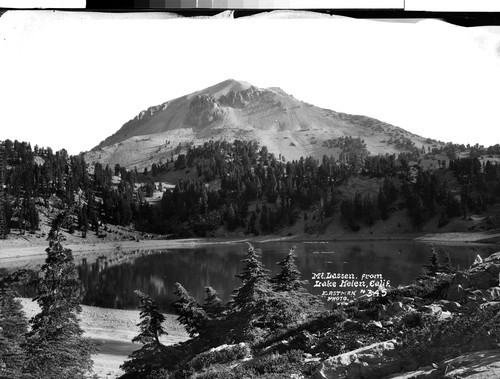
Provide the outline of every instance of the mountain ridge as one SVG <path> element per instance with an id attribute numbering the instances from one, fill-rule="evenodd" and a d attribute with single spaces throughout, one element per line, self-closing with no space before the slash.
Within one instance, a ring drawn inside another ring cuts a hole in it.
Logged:
<path id="1" fill-rule="evenodd" d="M 133 166 L 146 167 L 168 154 L 179 144 L 197 144 L 216 139 L 234 140 L 232 139 L 255 140 L 260 144 L 268 146 L 269 151 L 282 154 L 289 159 L 297 159 L 301 156 L 311 155 L 318 158 L 326 154 L 336 156 L 340 154 L 329 141 L 344 137 L 358 137 L 364 140 L 370 153 L 375 154 L 396 153 L 416 148 L 434 146 L 438 143 L 409 132 L 401 128 L 367 116 L 352 115 L 318 107 L 297 99 L 279 87 L 259 88 L 243 81 L 229 79 L 209 87 L 148 108 L 126 123 L 115 133 L 104 140 L 87 154 L 91 160 L 109 164 L 118 163 L 127 167 Z"/>

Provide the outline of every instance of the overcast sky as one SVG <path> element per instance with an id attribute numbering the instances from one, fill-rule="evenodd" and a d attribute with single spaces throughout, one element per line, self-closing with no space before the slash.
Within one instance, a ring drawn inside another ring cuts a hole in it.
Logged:
<path id="1" fill-rule="evenodd" d="M 127 16 L 98 14 L 24 11 L 6 13 L 0 19 L 0 139 L 17 139 L 56 149 L 65 148 L 71 153 L 89 150 L 145 108 L 205 88 L 229 78 L 246 81 L 259 87 L 279 87 L 300 100 L 337 111 L 375 117 L 426 137 L 452 142 L 490 145 L 500 143 L 500 33 L 497 27 L 463 28 L 432 20 L 404 23 L 358 20 L 342 18 L 277 20 L 255 19 L 161 19 L 162 14 Z"/>

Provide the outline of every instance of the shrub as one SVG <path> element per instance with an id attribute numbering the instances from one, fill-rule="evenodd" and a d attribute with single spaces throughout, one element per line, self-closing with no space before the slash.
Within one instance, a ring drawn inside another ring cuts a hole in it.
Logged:
<path id="1" fill-rule="evenodd" d="M 258 374 L 267 374 L 271 373 L 274 374 L 297 373 L 302 371 L 303 365 L 302 351 L 298 350 L 291 350 L 281 355 L 279 354 L 271 354 L 258 358 L 251 362 L 242 366 L 247 370 L 255 371 Z"/>
<path id="2" fill-rule="evenodd" d="M 213 371 L 208 371 L 197 376 L 198 379 L 236 379 L 240 378 L 234 371 L 230 370 L 225 370 L 223 371 L 217 370 Z"/>
<path id="3" fill-rule="evenodd" d="M 422 314 L 418 312 L 412 312 L 405 314 L 402 318 L 402 324 L 407 328 L 420 328 L 424 327 L 425 323 L 425 322 L 424 318 Z"/>
<path id="4" fill-rule="evenodd" d="M 500 338 L 500 312 L 490 309 L 471 309 L 465 313 L 454 318 L 448 321 L 434 322 L 428 322 L 428 325 L 420 329 L 407 330 L 402 351 L 402 355 L 411 359 L 416 358 L 421 366 L 433 362 L 454 357 L 469 351 L 488 349 L 498 345 Z"/>
<path id="5" fill-rule="evenodd" d="M 236 360 L 242 359 L 248 355 L 249 351 L 248 347 L 244 344 L 237 344 L 239 345 L 228 346 L 227 348 L 223 348 L 219 350 L 211 350 L 200 354 L 191 360 L 190 365 L 197 371 L 201 370 L 215 364 L 221 364 L 229 362 Z"/>

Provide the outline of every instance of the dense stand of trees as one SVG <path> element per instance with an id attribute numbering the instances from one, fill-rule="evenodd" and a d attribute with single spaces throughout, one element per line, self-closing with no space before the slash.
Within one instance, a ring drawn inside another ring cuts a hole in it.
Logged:
<path id="1" fill-rule="evenodd" d="M 387 219 L 397 210 L 405 209 L 415 227 L 420 227 L 431 218 L 439 215 L 439 226 L 445 225 L 451 218 L 481 212 L 497 200 L 500 192 L 498 162 L 486 158 L 481 164 L 477 154 L 496 154 L 498 147 L 467 146 L 444 144 L 432 149 L 432 153 L 448 154 L 449 160 L 438 160 L 436 169 L 424 169 L 409 163 L 430 152 L 423 147 L 395 155 L 368 155 L 364 141 L 359 138 L 344 137 L 324 142 L 325 146 L 341 149 L 339 160 L 326 155 L 320 160 L 309 157 L 287 162 L 280 156 L 276 156 L 254 142 L 237 141 L 211 141 L 199 146 L 188 145 L 179 147 L 173 155 L 140 174 L 135 170 L 127 170 L 117 164 L 112 168 L 98 163 L 89 168 L 82 155 L 70 156 L 63 150 L 53 153 L 51 149 L 32 148 L 28 143 L 6 141 L 6 154 L 9 167 L 6 180 L 9 201 L 5 211 L 10 225 L 25 231 L 39 228 L 40 207 L 59 202 L 60 207 L 73 209 L 73 218 L 66 227 L 71 233 L 79 229 L 84 237 L 90 229 L 100 236 L 103 232 L 103 224 L 127 225 L 134 223 L 137 230 L 174 235 L 180 237 L 208 235 L 223 226 L 228 231 L 239 230 L 250 234 L 274 233 L 312 212 L 321 228 L 336 214 L 353 230 Z M 196 179 L 180 179 L 174 188 L 164 191 L 159 206 L 154 208 L 144 200 L 158 189 L 154 183 L 155 178 L 168 172 L 185 170 L 196 173 Z M 355 177 L 378 179 L 380 190 L 347 196 L 338 190 L 348 179 Z M 462 152 L 466 147 L 471 151 L 470 158 L 456 158 L 456 152 Z M 137 189 L 134 183 L 139 179 L 144 184 Z M 450 179 L 449 170 L 455 175 Z"/>
<path id="2" fill-rule="evenodd" d="M 129 171 L 117 165 L 114 169 L 114 174 L 120 176 L 119 184 L 113 183 L 113 170 L 96 162 L 92 170 L 85 161 L 83 155 L 69 156 L 64 149 L 54 153 L 50 148 L 44 149 L 36 146 L 33 150 L 29 143 L 5 140 L 5 153 L 8 166 L 5 180 L 8 199 L 6 210 L 6 217 L 9 226 L 19 228 L 21 233 L 28 231 L 35 231 L 39 228 L 40 216 L 40 208 L 49 208 L 53 207 L 74 210 L 74 221 L 69 218 L 65 227 L 73 233 L 77 227 L 85 237 L 88 230 L 92 229 L 99 235 L 99 224 L 106 223 L 121 225 L 127 225 L 140 216 L 144 201 L 134 188 L 137 172 Z"/>
<path id="3" fill-rule="evenodd" d="M 285 162 L 251 142 L 208 142 L 201 146 L 192 147 L 173 162 L 173 167 L 180 169 L 196 168 L 199 181 L 181 180 L 173 190 L 166 191 L 163 196 L 159 216 L 168 232 L 186 235 L 193 233 L 201 235 L 216 229 L 223 223 L 229 231 L 239 228 L 253 234 L 277 232 L 283 226 L 293 224 L 301 212 L 313 209 L 319 212 L 320 218 L 333 216 L 338 208 L 347 225 L 354 230 L 359 230 L 362 225 L 373 225 L 378 219 L 387 220 L 393 211 L 406 208 L 414 226 L 419 227 L 435 215 L 439 215 L 439 226 L 445 225 L 449 219 L 464 214 L 465 207 L 476 212 L 484 210 L 487 203 L 493 203 L 498 185 L 498 163 L 489 160 L 481 166 L 477 158 L 463 158 L 459 160 L 450 160 L 449 168 L 461 182 L 463 174 L 457 169 L 458 165 L 474 165 L 475 169 L 465 168 L 473 185 L 464 185 L 461 194 L 452 188 L 446 175 L 446 160 L 438 161 L 438 170 L 425 170 L 420 167 L 412 168 L 409 162 L 427 153 L 424 148 L 397 155 L 366 156 L 366 147 L 361 139 L 343 138 L 329 141 L 331 147 L 340 147 L 343 152 L 339 161 L 325 155 L 321 161 L 310 157 L 296 161 Z M 349 178 L 360 174 L 366 177 L 383 179 L 378 193 L 366 194 L 356 193 L 352 198 L 340 197 L 337 188 Z M 169 169 L 164 165 L 156 168 L 159 172 Z M 448 145 L 440 150 L 449 149 L 454 145 Z"/>
<path id="4" fill-rule="evenodd" d="M 173 190 L 168 190 L 164 193 L 161 204 L 160 219 L 170 221 L 170 228 L 189 221 L 197 234 L 216 229 L 221 225 L 216 222 L 223 221 L 229 231 L 241 227 L 251 234 L 276 232 L 280 227 L 294 223 L 300 212 L 318 206 L 326 217 L 331 217 L 334 213 L 336 205 L 335 193 L 338 186 L 361 169 L 361 162 L 352 154 L 350 159 L 339 161 L 325 155 L 321 162 L 311 157 L 285 162 L 252 142 L 235 141 L 230 143 L 224 141 L 212 142 L 199 146 L 190 148 L 185 155 L 179 155 L 173 166 L 182 169 L 196 167 L 199 181 L 180 181 Z M 394 157 L 377 157 L 377 163 L 372 165 L 367 163 L 363 171 L 366 175 L 396 174 L 407 167 Z M 339 143 L 353 149 L 359 144 L 365 144 L 359 139 L 342 139 Z M 168 169 L 166 165 L 155 168 L 161 172 Z M 176 165 L 180 158 L 182 165 Z M 168 231 L 175 232 L 175 228 Z"/>

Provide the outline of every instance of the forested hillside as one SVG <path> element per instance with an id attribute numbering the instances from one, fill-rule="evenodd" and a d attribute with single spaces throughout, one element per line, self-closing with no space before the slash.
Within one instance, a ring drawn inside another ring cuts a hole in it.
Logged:
<path id="1" fill-rule="evenodd" d="M 96 163 L 91 166 L 85 162 L 83 155 L 69 156 L 65 150 L 54 152 L 49 148 L 31 148 L 30 143 L 6 141 L 7 174 L 6 178 L 8 203 L 5 211 L 9 226 L 23 233 L 37 230 L 42 216 L 50 218 L 54 211 L 64 209 L 71 216 L 65 228 L 70 233 L 77 233 L 85 239 L 89 230 L 100 236 L 106 233 L 107 225 L 132 225 L 141 232 L 164 234 L 178 237 L 201 236 L 220 236 L 224 233 L 239 233 L 252 235 L 290 233 L 323 233 L 333 224 L 343 225 L 344 229 L 355 232 L 387 220 L 396 215 L 409 221 L 413 232 L 430 223 L 437 230 L 457 218 L 467 219 L 472 215 L 486 213 L 499 202 L 500 184 L 499 145 L 488 148 L 448 144 L 433 151 L 415 148 L 411 153 L 376 155 L 368 154 L 362 138 L 343 137 L 330 142 L 341 149 L 340 158 L 324 155 L 321 161 L 308 157 L 287 162 L 281 155 L 276 156 L 255 142 L 241 141 L 211 141 L 198 146 L 181 144 L 175 153 L 140 172 L 123 168 L 118 164 L 113 168 Z M 482 229 L 498 227 L 495 217 L 486 217 Z"/>
<path id="2" fill-rule="evenodd" d="M 109 167 L 104 168 L 99 164 L 89 168 L 82 156 L 69 156 L 65 150 L 54 152 L 49 148 L 40 148 L 36 146 L 32 149 L 29 143 L 8 140 L 4 142 L 7 165 L 6 180 L 7 205 L 5 210 L 9 228 L 14 228 L 22 234 L 28 231 L 33 233 L 39 229 L 41 218 L 51 220 L 60 210 L 64 210 L 71 216 L 65 222 L 64 228 L 71 233 L 78 230 L 85 239 L 88 230 L 94 230 L 98 236 L 100 232 L 100 225 L 107 223 L 122 225 L 129 224 L 139 212 L 141 201 L 140 192 L 134 191 L 134 173 L 125 170 L 112 172 Z M 113 173 L 120 175 L 119 181 L 113 181 Z"/>
<path id="3" fill-rule="evenodd" d="M 188 146 L 187 151 L 165 163 L 153 164 L 151 171 L 141 177 L 157 182 L 184 174 L 190 179 L 179 179 L 174 189 L 164 191 L 156 217 L 151 213 L 151 226 L 159 231 L 181 235 L 209 235 L 223 224 L 228 232 L 236 230 L 249 234 L 280 233 L 301 220 L 304 225 L 302 232 L 322 233 L 331 222 L 341 221 L 354 231 L 390 218 L 393 213 L 403 213 L 411 222 L 415 231 L 437 215 L 439 219 L 434 228 L 444 227 L 453 217 L 466 218 L 486 211 L 498 201 L 500 169 L 497 158 L 498 148 L 482 149 L 482 153 L 491 157 L 472 156 L 472 149 L 453 145 L 431 152 L 414 151 L 397 155 L 368 155 L 361 139 L 347 137 L 336 142 L 344 147 L 340 161 L 325 155 L 321 161 L 309 157 L 294 161 L 287 161 L 252 142 L 235 141 L 231 143 L 224 141 L 206 143 L 200 146 Z M 354 177 L 360 183 L 371 183 L 353 188 L 349 184 Z"/>

